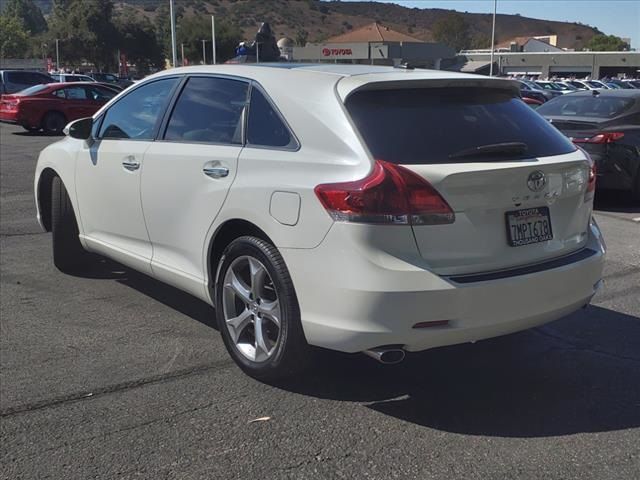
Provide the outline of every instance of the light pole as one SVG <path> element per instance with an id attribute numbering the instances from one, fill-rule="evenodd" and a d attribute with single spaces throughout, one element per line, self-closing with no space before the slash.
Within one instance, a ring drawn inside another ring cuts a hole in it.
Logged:
<path id="1" fill-rule="evenodd" d="M 175 68 L 177 65 L 177 54 L 176 31 L 175 19 L 174 4 L 174 0 L 169 0 L 170 10 L 171 38 L 172 36 L 172 53 L 173 67 Z"/>
<path id="2" fill-rule="evenodd" d="M 181 54 L 182 60 L 181 65 L 184 66 L 185 66 L 184 48 L 184 43 L 181 43 Z"/>
<path id="3" fill-rule="evenodd" d="M 203 60 L 203 64 L 207 65 L 206 64 L 206 50 L 205 43 L 206 45 L 206 40 L 202 39 L 202 48 Z"/>
<path id="4" fill-rule="evenodd" d="M 493 14 L 492 31 L 491 48 L 490 63 L 490 76 L 493 76 L 494 52 L 495 38 L 496 14 L 497 10 L 497 0 L 494 0 L 494 9 Z"/>
<path id="5" fill-rule="evenodd" d="M 56 68 L 60 73 L 60 69 L 59 50 L 59 39 L 56 38 L 55 43 L 56 41 Z"/>
<path id="6" fill-rule="evenodd" d="M 215 30 L 215 22 L 213 14 L 211 17 L 212 29 L 212 57 L 213 63 L 215 66 L 216 62 L 216 51 Z"/>

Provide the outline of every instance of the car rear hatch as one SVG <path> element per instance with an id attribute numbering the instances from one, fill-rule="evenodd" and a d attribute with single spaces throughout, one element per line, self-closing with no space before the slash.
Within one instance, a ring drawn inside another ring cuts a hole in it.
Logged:
<path id="1" fill-rule="evenodd" d="M 348 95 L 345 104 L 356 127 L 374 159 L 400 165 L 423 178 L 436 189 L 455 213 L 455 222 L 437 225 L 412 225 L 418 250 L 434 272 L 442 275 L 465 274 L 507 269 L 540 262 L 572 253 L 585 245 L 592 205 L 593 173 L 588 157 L 516 96 L 517 92 L 509 82 L 494 81 L 486 84 L 457 80 L 450 86 L 440 82 L 408 83 L 404 89 L 402 84 L 363 86 Z"/>

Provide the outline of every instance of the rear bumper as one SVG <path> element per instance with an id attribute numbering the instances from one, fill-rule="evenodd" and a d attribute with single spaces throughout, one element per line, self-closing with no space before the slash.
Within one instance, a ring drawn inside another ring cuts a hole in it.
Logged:
<path id="1" fill-rule="evenodd" d="M 350 226 L 336 224 L 319 247 L 312 250 L 281 249 L 293 278 L 301 308 L 303 326 L 308 342 L 314 345 L 347 352 L 356 352 L 384 345 L 400 345 L 408 351 L 417 351 L 440 346 L 462 343 L 507 334 L 556 320 L 588 304 L 601 284 L 605 247 L 598 226 L 592 223 L 586 248 L 596 252 L 586 257 L 554 268 L 502 278 L 463 283 L 431 273 L 426 266 L 414 260 L 372 255 L 371 251 L 354 249 L 344 230 Z M 448 325 L 423 329 L 413 329 L 415 323 L 448 320 Z"/>

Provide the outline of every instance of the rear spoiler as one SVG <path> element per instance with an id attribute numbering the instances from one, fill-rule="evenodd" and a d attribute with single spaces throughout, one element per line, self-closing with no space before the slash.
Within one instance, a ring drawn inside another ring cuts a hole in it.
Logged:
<path id="1" fill-rule="evenodd" d="M 474 88 L 484 88 L 503 89 L 517 96 L 521 95 L 519 83 L 515 80 L 488 77 L 477 75 L 454 75 L 450 72 L 410 70 L 390 73 L 378 73 L 348 76 L 340 79 L 336 86 L 336 92 L 344 103 L 351 94 L 361 90 L 380 90 L 404 88 L 437 88 L 442 87 L 453 88 L 457 87 Z"/>

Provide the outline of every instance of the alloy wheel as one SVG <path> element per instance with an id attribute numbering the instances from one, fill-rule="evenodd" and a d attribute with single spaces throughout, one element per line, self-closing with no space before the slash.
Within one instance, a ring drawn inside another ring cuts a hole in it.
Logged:
<path id="1" fill-rule="evenodd" d="M 265 266 L 257 259 L 251 256 L 240 256 L 230 264 L 224 276 L 223 291 L 223 311 L 225 323 L 234 346 L 244 357 L 253 362 L 263 362 L 269 359 L 276 350 L 280 338 L 281 322 L 281 313 L 279 299 L 273 282 Z"/>

